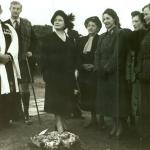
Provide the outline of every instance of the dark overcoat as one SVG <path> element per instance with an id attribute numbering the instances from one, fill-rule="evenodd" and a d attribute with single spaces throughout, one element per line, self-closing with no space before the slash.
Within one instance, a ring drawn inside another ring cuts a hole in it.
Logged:
<path id="1" fill-rule="evenodd" d="M 112 30 L 101 35 L 99 39 L 97 49 L 95 55 L 95 67 L 98 72 L 98 78 L 97 99 L 97 110 L 101 115 L 115 117 L 127 117 L 130 112 L 130 108 L 129 89 L 128 84 L 126 80 L 126 64 L 127 54 L 129 49 L 128 38 L 128 33 L 130 33 L 130 30 L 126 29 L 119 29 L 116 27 L 112 29 Z"/>
<path id="2" fill-rule="evenodd" d="M 79 64 L 78 68 L 79 72 L 79 76 L 78 79 L 81 92 L 81 108 L 84 110 L 89 110 L 87 111 L 95 110 L 96 90 L 97 81 L 96 79 L 96 75 L 93 69 L 90 71 L 88 71 L 83 68 L 83 64 L 90 64 L 94 65 L 94 57 L 96 49 L 99 36 L 96 34 L 93 40 L 92 44 L 91 51 L 85 54 L 83 53 L 84 47 L 86 44 L 88 40 L 89 36 L 85 36 L 80 38 L 79 39 L 77 42 L 77 46 L 79 53 Z"/>
<path id="3" fill-rule="evenodd" d="M 44 80 L 46 82 L 45 95 L 45 111 L 50 113 L 59 114 L 66 114 L 70 112 L 71 104 L 71 100 L 73 95 L 74 81 L 75 61 L 76 56 L 76 52 L 75 48 L 74 41 L 68 37 L 67 36 L 66 42 L 62 41 L 55 32 L 54 32 L 45 37 L 43 42 L 44 44 L 41 53 L 41 63 Z"/>
<path id="4" fill-rule="evenodd" d="M 139 109 L 139 113 L 138 128 L 140 135 L 144 137 L 149 137 L 150 135 L 150 100 L 150 28 L 149 26 L 148 30 L 140 44 L 140 48 L 138 53 L 137 54 L 137 67 L 136 65 L 137 74 L 140 84 L 140 92 Z"/>
<path id="5" fill-rule="evenodd" d="M 18 57 L 19 63 L 21 74 L 21 81 L 24 83 L 28 83 L 30 81 L 29 74 L 26 61 L 27 53 L 29 51 L 31 51 L 32 47 L 32 42 L 31 44 L 32 39 L 33 35 L 32 37 L 33 32 L 31 22 L 24 18 L 20 18 L 20 22 L 18 31 L 17 32 L 19 43 L 19 50 Z M 13 26 L 11 20 L 9 19 L 4 22 L 7 23 L 11 25 L 12 26 Z"/>

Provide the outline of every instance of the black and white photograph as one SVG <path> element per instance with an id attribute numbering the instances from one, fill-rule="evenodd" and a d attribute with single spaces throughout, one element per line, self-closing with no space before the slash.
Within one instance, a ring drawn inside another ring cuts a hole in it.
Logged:
<path id="1" fill-rule="evenodd" d="M 150 0 L 94 0 L 90 1 L 76 0 L 0 0 L 0 150 L 150 150 Z"/>

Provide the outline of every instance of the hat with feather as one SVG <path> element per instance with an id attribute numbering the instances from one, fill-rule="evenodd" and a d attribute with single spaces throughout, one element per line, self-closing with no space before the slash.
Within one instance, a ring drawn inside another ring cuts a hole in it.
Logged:
<path id="1" fill-rule="evenodd" d="M 65 24 L 65 29 L 68 28 L 69 29 L 73 29 L 74 25 L 73 22 L 75 18 L 75 17 L 72 13 L 68 15 L 63 11 L 61 10 L 57 10 L 59 11 L 56 11 L 52 17 L 51 22 L 54 26 L 54 21 L 56 17 L 56 16 L 60 16 L 63 17 Z"/>

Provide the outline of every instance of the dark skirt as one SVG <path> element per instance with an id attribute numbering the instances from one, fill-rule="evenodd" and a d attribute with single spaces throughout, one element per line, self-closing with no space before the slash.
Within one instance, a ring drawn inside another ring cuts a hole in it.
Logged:
<path id="1" fill-rule="evenodd" d="M 98 77 L 97 94 L 97 106 L 96 104 L 97 111 L 100 115 L 114 117 L 127 117 L 130 113 L 131 110 L 130 99 L 129 87 L 127 81 L 126 81 L 124 76 L 119 76 L 118 78 L 116 74 L 113 74 L 105 78 Z"/>
<path id="2" fill-rule="evenodd" d="M 81 95 L 81 109 L 88 111 L 93 111 L 95 110 L 96 96 L 96 74 L 92 71 L 88 72 L 90 71 L 79 71 L 79 83 Z"/>
<path id="3" fill-rule="evenodd" d="M 56 73 L 53 72 L 49 73 L 49 78 L 47 82 L 46 80 L 45 95 L 45 101 L 44 110 L 49 113 L 52 113 L 60 115 L 66 115 L 70 113 L 71 111 L 71 101 L 73 97 L 73 92 L 74 80 L 74 76 L 73 72 L 54 72 Z"/>

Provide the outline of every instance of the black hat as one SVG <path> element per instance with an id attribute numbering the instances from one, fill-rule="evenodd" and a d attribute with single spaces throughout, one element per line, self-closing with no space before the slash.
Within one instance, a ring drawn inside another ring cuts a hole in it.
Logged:
<path id="1" fill-rule="evenodd" d="M 97 26 L 100 30 L 102 26 L 102 24 L 100 20 L 97 16 L 93 16 L 88 18 L 87 18 L 84 23 L 84 24 L 87 29 L 87 26 L 90 21 L 96 23 Z"/>
<path id="2" fill-rule="evenodd" d="M 60 10 L 59 10 L 57 11 L 56 11 L 52 17 L 51 22 L 54 26 L 54 21 L 57 15 L 58 16 L 62 16 L 64 20 L 65 24 L 65 28 L 72 29 L 74 26 L 75 25 L 71 22 L 74 21 L 74 17 L 75 18 L 73 14 L 67 15 L 64 11 Z"/>

